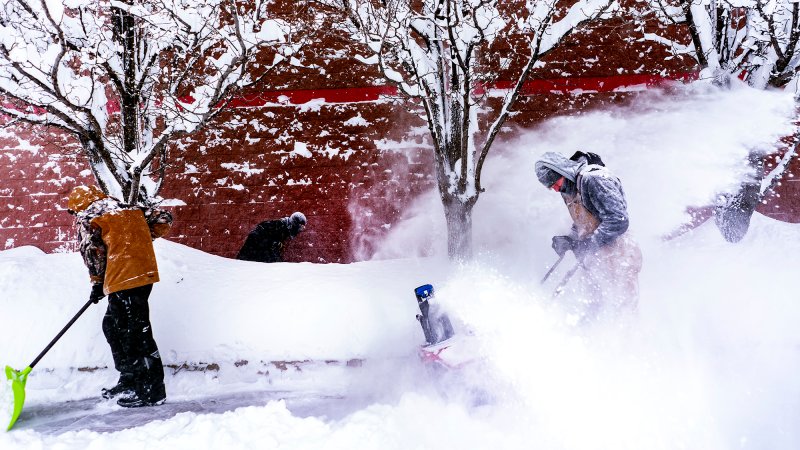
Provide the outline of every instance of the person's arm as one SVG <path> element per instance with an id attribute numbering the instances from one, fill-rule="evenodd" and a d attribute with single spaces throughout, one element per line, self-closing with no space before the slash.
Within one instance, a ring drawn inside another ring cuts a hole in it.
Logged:
<path id="1" fill-rule="evenodd" d="M 102 284 L 104 280 L 106 266 L 107 252 L 106 247 L 102 239 L 102 230 L 99 226 L 92 224 L 92 219 L 87 217 L 81 220 L 78 231 L 79 244 L 79 248 L 85 264 L 89 271 L 90 278 L 93 284 Z"/>
<path id="2" fill-rule="evenodd" d="M 594 243 L 601 246 L 610 244 L 618 237 L 627 231 L 629 224 L 629 220 L 625 198 L 621 185 L 615 177 L 598 175 L 593 175 L 584 177 L 582 193 L 585 202 L 589 202 L 598 215 L 599 226 L 589 237 Z"/>
<path id="3" fill-rule="evenodd" d="M 263 237 L 264 241 L 264 257 L 266 262 L 283 262 L 283 250 L 285 241 L 289 238 L 289 227 L 287 222 L 282 219 L 276 219 L 264 223 L 264 233 Z"/>

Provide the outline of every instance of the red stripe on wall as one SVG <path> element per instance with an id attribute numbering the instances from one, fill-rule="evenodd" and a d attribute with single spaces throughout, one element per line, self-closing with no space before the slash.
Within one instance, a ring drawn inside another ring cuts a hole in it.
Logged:
<path id="1" fill-rule="evenodd" d="M 607 92 L 640 86 L 649 87 L 658 86 L 670 81 L 691 81 L 697 79 L 697 73 L 680 73 L 667 76 L 647 74 L 622 75 L 607 77 L 572 77 L 532 80 L 524 83 L 522 93 L 528 95 L 548 93 L 585 93 Z M 230 101 L 229 106 L 235 108 L 258 107 L 270 104 L 286 104 L 299 105 L 314 100 L 320 100 L 326 103 L 353 103 L 379 100 L 381 96 L 398 95 L 398 89 L 393 86 L 370 86 L 332 89 L 290 90 L 268 91 L 236 97 Z M 508 90 L 514 87 L 514 81 L 500 81 L 493 84 L 492 89 Z M 118 102 L 111 101 L 106 106 L 108 113 L 113 114 L 120 110 Z M 192 98 L 188 97 L 182 100 L 189 102 Z"/>
<path id="2" fill-rule="evenodd" d="M 658 86 L 670 81 L 690 81 L 698 78 L 696 73 L 681 73 L 668 76 L 645 74 L 623 75 L 608 77 L 572 77 L 551 79 L 531 80 L 524 83 L 523 94 L 561 93 L 582 92 L 610 92 L 615 90 L 640 86 L 650 87 Z M 398 89 L 393 86 L 372 86 L 334 89 L 294 90 L 267 91 L 234 98 L 230 103 L 230 107 L 258 107 L 273 103 L 278 103 L 299 105 L 314 100 L 321 100 L 327 103 L 347 103 L 379 100 L 381 96 L 398 95 Z M 502 81 L 494 84 L 491 88 L 504 90 L 512 88 L 515 83 L 507 81 Z"/>
<path id="3" fill-rule="evenodd" d="M 697 73 L 682 73 L 669 76 L 647 74 L 638 74 L 607 77 L 571 77 L 551 79 L 530 80 L 524 83 L 522 90 L 522 94 L 564 93 L 581 92 L 609 92 L 637 87 L 652 87 L 659 86 L 671 81 L 692 81 L 697 79 Z M 513 82 L 501 81 L 496 83 L 495 89 L 510 89 L 514 86 Z"/>
<path id="4" fill-rule="evenodd" d="M 373 86 L 371 87 L 362 87 L 334 89 L 293 90 L 269 91 L 234 98 L 230 103 L 230 107 L 253 107 L 262 106 L 266 104 L 276 103 L 303 104 L 313 100 L 323 100 L 327 103 L 345 103 L 371 101 L 375 101 L 384 95 L 397 95 L 397 89 L 392 86 Z"/>

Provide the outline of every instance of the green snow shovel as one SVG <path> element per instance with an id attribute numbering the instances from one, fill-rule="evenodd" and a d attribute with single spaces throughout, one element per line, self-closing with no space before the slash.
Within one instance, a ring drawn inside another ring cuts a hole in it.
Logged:
<path id="1" fill-rule="evenodd" d="M 7 431 L 11 429 L 17 420 L 23 408 L 25 397 L 25 387 L 28 375 L 40 360 L 86 310 L 94 301 L 90 299 L 47 346 L 34 360 L 29 366 L 20 371 L 15 370 L 9 366 L 4 367 L 7 379 L 11 381 L 12 388 L 14 399 L 14 407 L 10 422 L 8 426 Z"/>

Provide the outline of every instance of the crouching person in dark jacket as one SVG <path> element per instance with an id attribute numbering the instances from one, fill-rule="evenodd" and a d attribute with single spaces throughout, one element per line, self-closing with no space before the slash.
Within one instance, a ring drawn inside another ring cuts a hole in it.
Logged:
<path id="1" fill-rule="evenodd" d="M 258 224 L 248 235 L 237 256 L 239 260 L 269 263 L 276 262 L 282 262 L 285 245 L 305 228 L 307 221 L 305 215 L 299 212 L 295 212 L 291 216 L 275 220 L 264 221 Z"/>
<path id="2" fill-rule="evenodd" d="M 571 234 L 553 237 L 552 246 L 558 255 L 563 256 L 567 250 L 572 250 L 581 265 L 588 290 L 591 316 L 597 314 L 601 308 L 611 307 L 611 312 L 635 311 L 638 301 L 638 275 L 641 269 L 642 259 L 641 252 L 637 244 L 628 233 L 629 222 L 626 201 L 620 180 L 608 170 L 594 154 L 578 153 L 569 159 L 559 153 L 547 152 L 535 165 L 537 178 L 546 187 L 560 193 L 567 207 L 573 222 Z"/>
<path id="3" fill-rule="evenodd" d="M 160 281 L 152 241 L 168 232 L 172 223 L 172 216 L 166 211 L 126 204 L 107 196 L 98 186 L 78 186 L 69 194 L 68 211 L 75 216 L 81 254 L 89 271 L 92 286 L 91 299 L 97 302 L 108 294 L 108 308 L 103 320 L 103 331 L 110 346 L 116 369 L 121 373 L 116 386 L 102 390 L 102 397 L 110 399 L 121 395 L 117 402 L 122 407 L 138 407 L 162 404 L 166 398 L 163 366 L 157 346 L 154 340 L 150 321 L 148 299 L 154 283 Z"/>

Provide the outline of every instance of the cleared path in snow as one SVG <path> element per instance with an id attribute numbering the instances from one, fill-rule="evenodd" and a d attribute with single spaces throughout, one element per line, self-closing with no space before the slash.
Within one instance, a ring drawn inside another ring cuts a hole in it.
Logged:
<path id="1" fill-rule="evenodd" d="M 298 417 L 322 417 L 332 419 L 340 418 L 364 406 L 355 404 L 342 395 L 322 394 L 310 391 L 250 391 L 178 401 L 168 401 L 162 405 L 153 407 L 128 409 L 117 406 L 114 400 L 104 400 L 96 398 L 62 402 L 26 405 L 14 430 L 30 429 L 42 434 L 57 435 L 70 431 L 87 430 L 98 432 L 113 432 L 141 426 L 154 421 L 169 419 L 181 413 L 208 414 L 218 414 L 249 406 L 263 406 L 271 401 L 284 400 L 288 410 Z"/>

